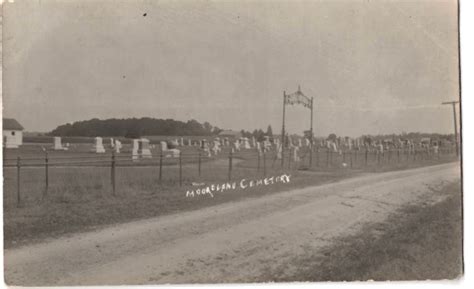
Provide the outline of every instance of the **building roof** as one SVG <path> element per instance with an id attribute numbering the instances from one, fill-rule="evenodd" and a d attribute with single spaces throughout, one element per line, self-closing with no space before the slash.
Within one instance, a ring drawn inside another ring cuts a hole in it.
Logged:
<path id="1" fill-rule="evenodd" d="M 24 129 L 22 125 L 15 119 L 9 118 L 3 118 L 3 130 L 22 130 Z"/>
<path id="2" fill-rule="evenodd" d="M 226 136 L 241 137 L 241 133 L 237 131 L 228 130 L 224 130 L 219 133 L 219 136 Z"/>

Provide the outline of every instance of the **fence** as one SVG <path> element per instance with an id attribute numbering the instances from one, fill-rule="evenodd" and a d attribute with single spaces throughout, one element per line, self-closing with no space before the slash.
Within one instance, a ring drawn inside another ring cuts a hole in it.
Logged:
<path id="1" fill-rule="evenodd" d="M 4 158 L 4 203 L 19 206 L 30 201 L 47 199 L 50 192 L 78 194 L 93 190 L 101 194 L 108 190 L 112 196 L 137 190 L 159 190 L 165 187 L 180 187 L 193 186 L 208 182 L 218 183 L 252 177 L 262 177 L 299 170 L 327 170 L 346 169 L 361 170 L 385 168 L 389 169 L 395 166 L 419 165 L 450 161 L 454 159 L 455 152 L 453 148 L 441 148 L 436 151 L 432 149 L 418 149 L 414 151 L 399 149 L 388 150 L 383 153 L 371 150 L 351 150 L 336 152 L 323 148 L 315 148 L 310 153 L 309 148 L 302 148 L 295 158 L 294 150 L 286 149 L 280 157 L 275 150 L 259 154 L 255 149 L 234 152 L 229 148 L 224 148 L 216 157 L 200 150 L 184 151 L 176 158 L 167 156 L 160 151 L 154 153 L 154 157 L 132 160 L 131 154 L 79 155 L 55 155 L 45 152 L 43 156 Z"/>

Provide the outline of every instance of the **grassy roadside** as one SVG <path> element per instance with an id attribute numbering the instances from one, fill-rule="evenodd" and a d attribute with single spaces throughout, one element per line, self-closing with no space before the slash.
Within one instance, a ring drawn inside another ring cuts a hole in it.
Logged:
<path id="1" fill-rule="evenodd" d="M 77 169 L 75 173 L 58 177 L 65 185 L 52 187 L 48 196 L 43 200 L 33 199 L 19 208 L 13 205 L 4 207 L 4 248 L 11 248 L 70 233 L 97 229 L 103 226 L 193 210 L 224 203 L 276 193 L 293 189 L 333 182 L 353 176 L 354 172 L 340 171 L 329 174 L 314 175 L 310 177 L 297 171 L 283 172 L 272 171 L 267 173 L 268 177 L 281 175 L 285 173 L 291 175 L 290 183 L 276 183 L 272 185 L 242 189 L 238 187 L 239 181 L 245 178 L 248 186 L 248 181 L 262 179 L 263 175 L 251 175 L 244 169 L 235 171 L 235 177 L 232 182 L 237 182 L 237 189 L 214 193 L 214 198 L 208 195 L 191 198 L 186 198 L 186 191 L 198 188 L 190 186 L 188 180 L 183 187 L 177 186 L 176 182 L 171 182 L 160 184 L 156 182 L 156 171 L 128 168 L 123 168 L 120 172 L 120 183 L 116 186 L 120 188 L 115 196 L 111 195 L 107 178 L 97 178 L 96 174 L 107 174 L 108 170 Z M 202 180 L 206 185 L 227 183 L 225 181 L 212 181 L 214 176 L 221 174 L 218 167 L 208 171 Z M 41 190 L 34 190 L 36 182 L 33 178 L 32 183 L 22 185 L 31 187 L 31 195 L 41 196 Z"/>
<path id="2" fill-rule="evenodd" d="M 227 202 L 235 201 L 289 190 L 339 181 L 362 173 L 373 172 L 376 167 L 359 168 L 355 169 L 336 167 L 325 168 L 316 166 L 313 171 L 296 170 L 295 166 L 282 168 L 269 159 L 267 165 L 266 176 L 276 176 L 286 173 L 292 176 L 290 183 L 280 183 L 268 186 L 261 186 L 243 190 L 237 189 L 215 194 L 214 198 L 207 197 L 185 198 L 187 189 L 196 189 L 192 182 L 211 184 L 221 184 L 227 181 L 227 161 L 224 157 L 219 163 L 202 163 L 202 176 L 198 176 L 197 165 L 183 167 L 183 186 L 179 187 L 178 178 L 179 172 L 177 167 L 166 167 L 163 173 L 163 184 L 157 181 L 159 170 L 155 167 L 143 168 L 123 167 L 117 168 L 117 193 L 113 196 L 110 181 L 110 168 L 104 167 L 82 168 L 78 167 L 64 168 L 50 168 L 50 185 L 48 194 L 43 200 L 44 182 L 44 170 L 29 168 L 23 170 L 21 179 L 22 205 L 18 208 L 16 204 L 16 170 L 4 170 L 4 240 L 5 248 L 15 247 L 70 233 L 96 229 L 103 226 L 198 209 Z M 255 157 L 243 155 L 232 171 L 232 180 L 238 182 L 242 179 L 262 179 L 263 169 L 257 170 L 258 163 Z M 400 163 L 393 162 L 381 164 L 376 171 L 396 170 L 438 164 L 438 161 L 420 161 Z"/>
<path id="3" fill-rule="evenodd" d="M 448 196 L 444 200 L 433 205 L 425 204 L 408 206 L 399 210 L 382 223 L 368 225 L 355 235 L 340 238 L 335 240 L 332 245 L 324 248 L 319 252 L 308 252 L 304 256 L 296 257 L 290 264 L 299 268 L 293 276 L 284 276 L 285 268 L 278 268 L 277 272 L 269 273 L 268 279 L 276 281 L 358 281 L 373 280 L 378 281 L 395 280 L 435 280 L 459 278 L 462 274 L 462 236 L 461 189 L 459 183 L 452 183 L 432 193 Z"/>

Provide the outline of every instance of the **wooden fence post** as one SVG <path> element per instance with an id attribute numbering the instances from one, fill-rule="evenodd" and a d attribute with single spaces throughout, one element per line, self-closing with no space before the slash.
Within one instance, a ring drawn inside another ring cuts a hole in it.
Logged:
<path id="1" fill-rule="evenodd" d="M 48 195 L 49 185 L 49 164 L 48 153 L 49 152 L 45 151 L 45 189 L 43 197 L 44 198 Z"/>
<path id="2" fill-rule="evenodd" d="M 261 152 L 257 151 L 257 172 L 259 172 L 260 168 L 260 153 Z M 263 154 L 265 153 L 264 151 Z"/>
<path id="3" fill-rule="evenodd" d="M 228 175 L 228 179 L 230 182 L 232 175 L 232 159 L 233 157 L 232 150 L 231 148 L 229 155 L 229 160 Z"/>
<path id="4" fill-rule="evenodd" d="M 163 157 L 163 153 L 164 152 L 160 151 L 159 167 L 159 181 L 161 184 L 162 180 L 162 173 Z"/>
<path id="5" fill-rule="evenodd" d="M 200 178 L 201 174 L 201 151 L 198 151 L 198 175 Z"/>
<path id="6" fill-rule="evenodd" d="M 326 167 L 329 167 L 329 159 L 330 151 L 331 150 L 327 149 L 326 154 Z"/>
<path id="7" fill-rule="evenodd" d="M 179 185 L 182 186 L 182 153 L 180 150 L 179 157 Z"/>
<path id="8" fill-rule="evenodd" d="M 366 148 L 365 155 L 365 164 L 367 167 L 368 163 L 368 148 Z"/>
<path id="9" fill-rule="evenodd" d="M 288 159 L 288 169 L 292 170 L 291 169 L 291 148 L 288 149 L 289 154 Z"/>
<path id="10" fill-rule="evenodd" d="M 116 163 L 115 156 L 115 151 L 112 152 L 111 163 L 111 178 L 112 192 L 115 197 L 116 189 L 115 172 L 115 167 Z"/>
<path id="11" fill-rule="evenodd" d="M 266 154 L 264 150 L 263 152 L 263 175 L 265 178 L 266 174 Z"/>
<path id="12" fill-rule="evenodd" d="M 319 147 L 317 147 L 316 150 L 316 166 L 319 167 Z"/>
<path id="13" fill-rule="evenodd" d="M 350 151 L 350 168 L 353 168 L 353 151 Z"/>
<path id="14" fill-rule="evenodd" d="M 20 180 L 21 160 L 19 155 L 17 158 L 17 207 L 19 207 L 21 203 L 21 199 Z"/>

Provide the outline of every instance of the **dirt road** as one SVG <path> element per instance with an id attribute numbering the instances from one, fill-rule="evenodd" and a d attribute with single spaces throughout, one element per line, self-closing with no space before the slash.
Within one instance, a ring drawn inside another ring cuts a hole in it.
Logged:
<path id="1" fill-rule="evenodd" d="M 85 285 L 116 284 L 239 282 L 268 281 L 268 273 L 274 268 L 308 249 L 315 250 L 329 243 L 334 237 L 352 233 L 364 224 L 382 220 L 399 207 L 408 203 L 423 202 L 437 202 L 442 198 L 429 190 L 460 178 L 459 163 L 454 163 L 411 170 L 367 175 L 327 185 L 296 190 L 205 208 L 200 210 L 114 226 L 100 231 L 80 234 L 29 246 L 5 251 L 5 274 L 8 285 Z M 285 274 L 291 275 L 296 268 L 290 268 Z"/>

